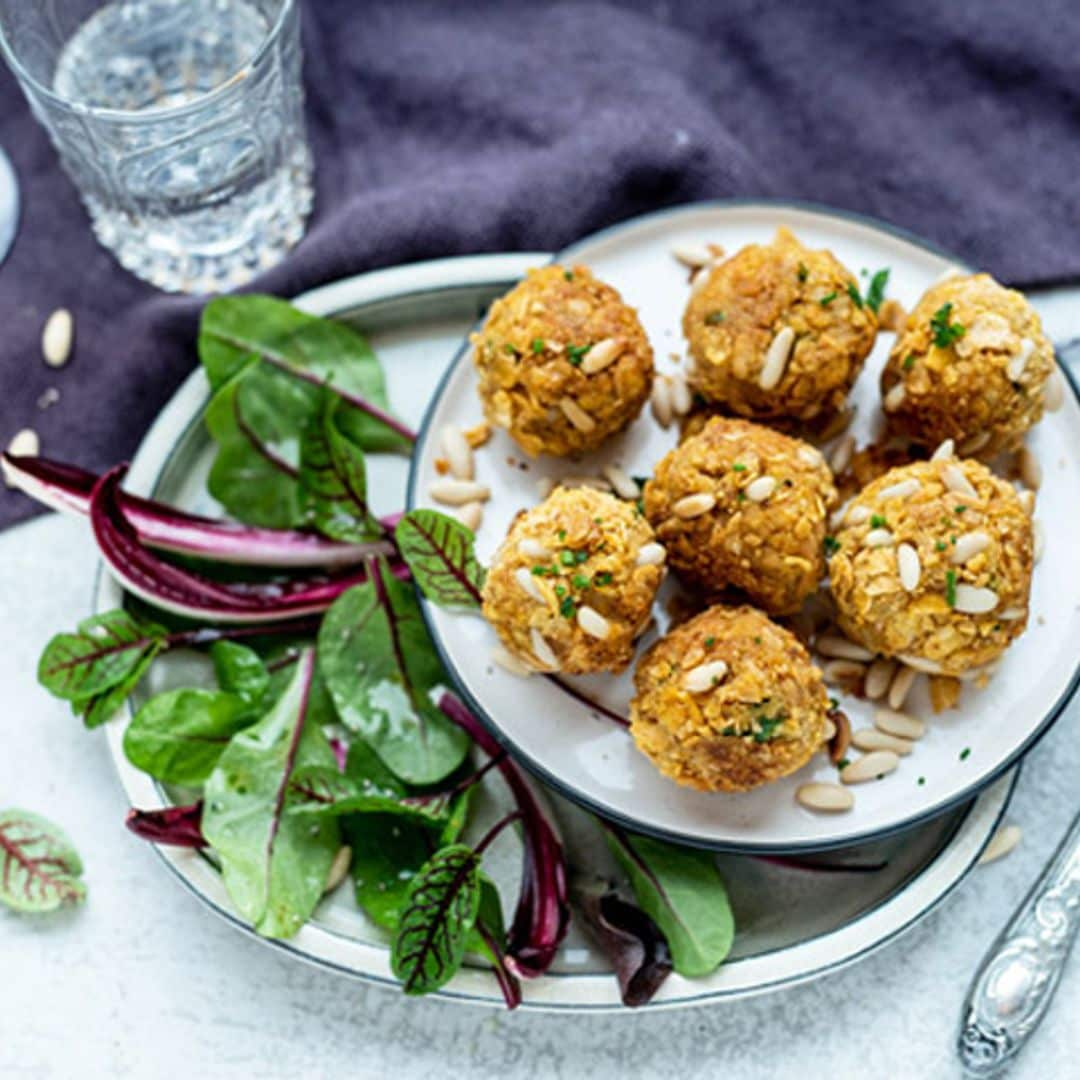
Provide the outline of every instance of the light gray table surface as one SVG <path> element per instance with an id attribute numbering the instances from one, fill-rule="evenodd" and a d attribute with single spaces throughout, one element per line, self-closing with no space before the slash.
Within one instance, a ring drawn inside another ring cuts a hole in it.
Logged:
<path id="1" fill-rule="evenodd" d="M 1080 717 L 1075 703 L 1027 759 L 1008 818 L 1025 830 L 1020 848 L 996 864 L 978 869 L 944 905 L 899 941 L 846 970 L 787 992 L 699 1010 L 605 1017 L 508 1014 L 434 1001 L 412 1000 L 304 965 L 234 931 L 179 886 L 149 848 L 121 826 L 127 807 L 100 733 L 86 734 L 65 707 L 35 686 L 35 663 L 48 637 L 87 609 L 96 561 L 85 523 L 50 515 L 0 534 L 0 807 L 23 806 L 50 815 L 69 832 L 85 858 L 89 900 L 79 909 L 34 919 L 0 909 L 0 1078 L 263 1078 L 346 1077 L 440 1080 L 444 1078 L 632 1078 L 919 1077 L 959 1076 L 953 1048 L 961 1001 L 976 964 L 1047 858 L 1075 810 L 1080 772 Z M 1011 1075 L 1022 1080 L 1067 1080 L 1080 1077 L 1080 960 L 1073 958 L 1049 1015 Z M 1037 299 L 1050 335 L 1059 342 L 1080 335 L 1079 293 L 1069 290 Z"/>

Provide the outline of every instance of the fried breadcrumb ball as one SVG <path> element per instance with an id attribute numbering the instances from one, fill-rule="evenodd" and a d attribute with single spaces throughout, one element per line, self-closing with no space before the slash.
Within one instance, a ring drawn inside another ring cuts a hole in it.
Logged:
<path id="1" fill-rule="evenodd" d="M 636 695 L 631 704 L 631 733 L 637 746 L 667 776 L 680 784 L 706 791 L 745 791 L 788 775 L 803 766 L 825 741 L 829 701 L 821 675 L 796 637 L 753 608 L 713 606 L 669 633 L 640 658 L 635 674 Z"/>
<path id="2" fill-rule="evenodd" d="M 896 467 L 867 486 L 848 507 L 836 532 L 828 570 L 841 628 L 852 639 L 876 653 L 899 657 L 910 665 L 936 674 L 957 675 L 995 660 L 1026 627 L 1033 558 L 1033 527 L 1013 487 L 976 461 L 949 458 Z"/>
<path id="3" fill-rule="evenodd" d="M 988 460 L 998 452 L 1018 446 L 1025 432 L 1038 422 L 1044 410 L 1047 381 L 1054 369 L 1054 349 L 1042 330 L 1038 315 L 1020 292 L 1003 287 L 987 274 L 949 277 L 928 289 L 906 320 L 881 377 L 881 390 L 890 433 L 899 434 L 931 448 L 952 437 L 962 454 L 975 454 Z"/>
<path id="4" fill-rule="evenodd" d="M 728 587 L 737 587 L 767 611 L 777 614 L 795 612 L 824 575 L 824 543 L 827 515 L 837 498 L 829 470 L 817 449 L 765 427 L 742 420 L 712 418 L 698 434 L 689 437 L 660 461 L 644 492 L 644 511 L 668 553 L 670 565 L 690 584 L 712 595 Z"/>
<path id="5" fill-rule="evenodd" d="M 807 423 L 842 412 L 849 392 L 873 346 L 877 330 L 877 317 L 862 299 L 855 278 L 829 251 L 807 249 L 786 229 L 781 228 L 770 245 L 749 245 L 710 270 L 704 283 L 693 290 L 683 318 L 683 330 L 689 344 L 691 389 L 706 403 L 722 406 L 731 413 L 757 419 L 791 418 Z"/>
<path id="6" fill-rule="evenodd" d="M 664 551 L 655 541 L 651 527 L 632 504 L 591 488 L 558 488 L 541 504 L 518 515 L 494 558 L 483 588 L 483 613 L 507 649 L 531 669 L 578 674 L 625 669 L 633 656 L 634 642 L 648 624 L 655 595 L 664 575 Z"/>
<path id="7" fill-rule="evenodd" d="M 530 271 L 527 278 L 494 303 L 480 332 L 472 336 L 479 391 L 486 418 L 494 425 L 505 428 L 526 453 L 564 456 L 593 450 L 636 419 L 651 392 L 653 374 L 653 352 L 634 309 L 625 304 L 616 290 L 595 278 L 587 268 L 553 265 Z"/>

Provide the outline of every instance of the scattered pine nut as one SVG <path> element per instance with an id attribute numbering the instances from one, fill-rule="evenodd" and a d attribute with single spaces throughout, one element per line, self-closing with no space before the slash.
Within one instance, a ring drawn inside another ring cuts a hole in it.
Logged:
<path id="1" fill-rule="evenodd" d="M 519 552 L 527 557 L 542 560 L 548 560 L 553 557 L 553 553 L 539 541 L 533 538 L 528 537 L 521 540 L 517 546 Z"/>
<path id="2" fill-rule="evenodd" d="M 992 544 L 991 537 L 983 531 L 973 531 L 957 538 L 949 560 L 956 565 L 962 565 L 970 559 L 986 550 Z"/>
<path id="3" fill-rule="evenodd" d="M 826 634 L 818 637 L 815 642 L 815 648 L 822 656 L 864 662 L 869 662 L 875 660 L 875 654 L 861 645 L 839 635 Z"/>
<path id="4" fill-rule="evenodd" d="M 759 377 L 758 382 L 762 390 L 773 390 L 782 379 L 795 343 L 795 333 L 793 327 L 785 326 L 779 330 L 769 345 Z"/>
<path id="5" fill-rule="evenodd" d="M 832 472 L 838 475 L 844 472 L 851 463 L 856 443 L 853 435 L 847 433 L 839 442 L 830 455 L 829 466 Z"/>
<path id="6" fill-rule="evenodd" d="M 878 730 L 893 736 L 915 741 L 925 736 L 926 726 L 924 722 L 905 713 L 885 708 L 879 708 L 875 710 L 873 719 L 874 725 Z"/>
<path id="7" fill-rule="evenodd" d="M 711 263 L 697 269 L 693 274 L 690 290 L 691 297 L 697 294 L 704 286 L 710 277 L 711 269 Z"/>
<path id="8" fill-rule="evenodd" d="M 671 424 L 673 417 L 673 411 L 672 394 L 670 384 L 664 376 L 658 374 L 654 379 L 651 395 L 650 405 L 653 416 L 663 429 L 667 429 Z"/>
<path id="9" fill-rule="evenodd" d="M 912 667 L 905 665 L 899 667 L 889 687 L 887 698 L 890 708 L 898 710 L 902 707 L 919 672 Z"/>
<path id="10" fill-rule="evenodd" d="M 587 375 L 596 374 L 604 370 L 617 360 L 622 350 L 619 342 L 612 338 L 605 338 L 592 346 L 585 355 L 581 364 L 581 371 Z"/>
<path id="11" fill-rule="evenodd" d="M 852 784 L 870 781 L 895 771 L 899 764 L 899 756 L 892 751 L 873 751 L 858 758 L 846 766 L 840 773 L 840 778 L 844 784 Z"/>
<path id="12" fill-rule="evenodd" d="M 856 525 L 864 523 L 869 520 L 872 515 L 869 507 L 860 504 L 851 506 L 845 516 L 845 523 L 849 525 Z"/>
<path id="13" fill-rule="evenodd" d="M 475 501 L 464 504 L 457 513 L 458 520 L 467 528 L 474 532 L 478 530 L 482 522 L 483 516 L 483 504 L 478 501 Z"/>
<path id="14" fill-rule="evenodd" d="M 777 478 L 770 476 L 761 476 L 752 481 L 745 489 L 745 493 L 748 499 L 755 502 L 763 502 L 771 496 L 777 485 Z"/>
<path id="15" fill-rule="evenodd" d="M 838 709 L 833 709 L 831 713 L 834 729 L 834 733 L 829 742 L 828 755 L 830 762 L 835 765 L 844 760 L 851 745 L 851 725 L 846 713 Z"/>
<path id="16" fill-rule="evenodd" d="M 536 482 L 536 489 L 538 494 L 541 499 L 546 499 L 552 492 L 555 488 L 556 484 L 553 478 L 549 476 L 539 476 Z"/>
<path id="17" fill-rule="evenodd" d="M 658 543 L 654 542 L 648 542 L 639 549 L 636 560 L 636 565 L 640 566 L 657 565 L 662 565 L 666 559 L 666 549 Z"/>
<path id="18" fill-rule="evenodd" d="M 1049 377 L 1044 388 L 1044 407 L 1047 412 L 1058 412 L 1064 403 L 1065 395 L 1064 381 L 1061 373 L 1055 369 Z"/>
<path id="19" fill-rule="evenodd" d="M 603 640 L 607 638 L 610 632 L 610 624 L 608 620 L 593 608 L 587 605 L 582 605 L 577 610 L 577 623 L 583 632 L 599 640 Z"/>
<path id="20" fill-rule="evenodd" d="M 491 659 L 500 667 L 512 674 L 521 677 L 527 677 L 534 674 L 534 670 L 516 656 L 500 645 L 495 647 L 491 653 Z"/>
<path id="21" fill-rule="evenodd" d="M 1022 508 L 1030 518 L 1034 512 L 1036 501 L 1036 493 L 1030 490 L 1026 490 L 1018 493 L 1018 498 Z"/>
<path id="22" fill-rule="evenodd" d="M 826 682 L 831 685 L 848 686 L 857 686 L 862 684 L 865 678 L 867 670 L 866 666 L 858 661 L 846 659 L 833 659 L 827 661 L 822 667 L 822 673 Z"/>
<path id="23" fill-rule="evenodd" d="M 577 488 L 588 488 L 611 493 L 612 487 L 608 480 L 600 476 L 580 475 L 573 475 L 569 474 L 562 476 L 559 480 L 559 486 L 570 489 Z"/>
<path id="24" fill-rule="evenodd" d="M 895 411 L 900 408 L 906 397 L 906 389 L 903 383 L 901 382 L 894 385 L 885 395 L 883 401 L 883 407 L 886 412 Z"/>
<path id="25" fill-rule="evenodd" d="M 443 428 L 441 434 L 441 445 L 453 476 L 458 479 L 470 481 L 474 479 L 475 473 L 475 465 L 473 452 L 463 432 L 458 426 L 450 424 Z"/>
<path id="26" fill-rule="evenodd" d="M 914 478 L 909 478 L 882 489 L 877 495 L 878 500 L 887 500 L 897 498 L 907 498 L 921 490 L 921 482 Z"/>
<path id="27" fill-rule="evenodd" d="M 895 536 L 890 530 L 883 528 L 876 528 L 869 531 L 863 539 L 863 545 L 869 548 L 884 547 L 893 545 L 895 541 Z"/>
<path id="28" fill-rule="evenodd" d="M 692 693 L 701 693 L 709 691 L 722 680 L 729 670 L 726 662 L 722 660 L 717 660 L 698 665 L 686 672 L 683 678 L 683 688 Z"/>
<path id="29" fill-rule="evenodd" d="M 960 467 L 955 464 L 948 464 L 942 470 L 942 479 L 947 490 L 973 498 L 977 498 L 977 492 Z"/>
<path id="30" fill-rule="evenodd" d="M 690 269 L 699 269 L 707 266 L 714 261 L 714 256 L 707 246 L 691 243 L 673 246 L 671 253 L 678 262 Z"/>
<path id="31" fill-rule="evenodd" d="M 884 697 L 892 683 L 897 669 L 896 661 L 886 658 L 878 658 L 870 666 L 867 672 L 864 687 L 864 695 L 871 700 L 877 700 Z"/>
<path id="32" fill-rule="evenodd" d="M 976 615 L 989 613 L 999 604 L 998 594 L 989 588 L 972 586 L 965 583 L 956 584 L 953 610 L 960 613 Z"/>
<path id="33" fill-rule="evenodd" d="M 964 442 L 960 447 L 961 456 L 968 456 L 975 453 L 986 445 L 990 439 L 990 433 L 987 431 L 983 431 Z"/>
<path id="34" fill-rule="evenodd" d="M 798 450 L 798 455 L 803 462 L 812 467 L 818 467 L 823 463 L 824 459 L 823 455 L 816 447 L 808 445 L 801 445 Z"/>
<path id="35" fill-rule="evenodd" d="M 997 617 L 1000 621 L 1017 621 L 1026 617 L 1027 612 L 1025 608 L 1021 607 L 1010 607 L 1000 612 Z"/>
<path id="36" fill-rule="evenodd" d="M 1025 445 L 1017 453 L 1016 461 L 1020 479 L 1029 490 L 1037 492 L 1042 484 L 1042 469 L 1036 455 Z"/>
<path id="37" fill-rule="evenodd" d="M 690 412 L 693 403 L 691 393 L 685 377 L 681 372 L 670 377 L 670 393 L 673 413 L 678 416 L 683 416 Z"/>
<path id="38" fill-rule="evenodd" d="M 999 828 L 991 838 L 978 860 L 978 865 L 987 865 L 1009 854 L 1018 844 L 1022 837 L 1022 831 L 1017 825 L 1006 825 Z"/>
<path id="39" fill-rule="evenodd" d="M 827 812 L 839 812 L 850 810 L 854 804 L 854 796 L 852 792 L 837 784 L 818 782 L 811 782 L 799 786 L 796 791 L 796 798 L 801 804 L 809 809 Z"/>
<path id="40" fill-rule="evenodd" d="M 714 495 L 708 492 L 700 492 L 682 498 L 675 502 L 672 508 L 675 515 L 683 519 L 692 519 L 704 515 L 713 509 L 717 503 Z"/>
<path id="41" fill-rule="evenodd" d="M 903 663 L 917 672 L 933 675 L 934 674 L 942 674 L 942 670 L 940 666 L 937 662 L 921 657 L 910 654 L 898 654 L 898 659 Z"/>
<path id="42" fill-rule="evenodd" d="M 573 427 L 584 434 L 592 432 L 596 426 L 595 420 L 571 398 L 565 396 L 560 399 L 559 406 L 561 410 Z"/>
<path id="43" fill-rule="evenodd" d="M 1029 338 L 1025 337 L 1021 339 L 1018 353 L 1008 361 L 1006 370 L 1007 376 L 1011 382 L 1018 383 L 1022 377 L 1034 348 L 1034 342 Z"/>
<path id="44" fill-rule="evenodd" d="M 858 749 L 867 753 L 875 751 L 888 751 L 900 756 L 909 756 L 914 748 L 914 743 L 910 740 L 891 735 L 876 728 L 862 728 L 853 733 L 852 744 Z"/>
<path id="45" fill-rule="evenodd" d="M 344 844 L 338 851 L 330 867 L 324 889 L 324 895 L 334 891 L 344 880 L 350 868 L 352 859 L 352 850 L 350 846 Z"/>
<path id="46" fill-rule="evenodd" d="M 36 431 L 30 428 L 25 428 L 16 433 L 7 446 L 7 454 L 14 456 L 24 456 L 37 457 L 40 452 L 40 439 Z M 10 487 L 16 486 L 5 478 L 5 483 Z"/>
<path id="47" fill-rule="evenodd" d="M 530 631 L 530 640 L 532 652 L 544 669 L 551 671 L 559 671 L 559 662 L 549 643 L 534 626 Z"/>
<path id="48" fill-rule="evenodd" d="M 453 479 L 444 479 L 432 484 L 429 489 L 429 494 L 432 499 L 445 505 L 462 506 L 472 501 L 486 502 L 491 498 L 490 488 L 472 481 Z"/>
<path id="49" fill-rule="evenodd" d="M 41 343 L 43 358 L 48 366 L 58 368 L 64 366 L 70 357 L 72 347 L 74 326 L 72 313 L 67 308 L 59 308 L 52 312 L 43 327 Z"/>
<path id="50" fill-rule="evenodd" d="M 514 578 L 520 588 L 534 600 L 542 604 L 547 604 L 547 597 L 540 586 L 535 575 L 526 567 L 518 567 L 514 573 Z"/>
<path id="51" fill-rule="evenodd" d="M 953 439 L 947 438 L 936 448 L 929 460 L 934 461 L 951 459 L 955 457 L 955 443 Z"/>
<path id="52" fill-rule="evenodd" d="M 637 482 L 620 467 L 612 463 L 603 467 L 602 472 L 614 491 L 620 498 L 631 501 L 636 501 L 641 495 L 641 489 Z"/>

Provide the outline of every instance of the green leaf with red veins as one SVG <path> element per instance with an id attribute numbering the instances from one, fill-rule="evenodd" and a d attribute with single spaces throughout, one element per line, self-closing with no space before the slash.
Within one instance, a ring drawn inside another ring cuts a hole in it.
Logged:
<path id="1" fill-rule="evenodd" d="M 485 571 L 476 558 L 473 532 L 455 519 L 437 511 L 424 509 L 411 511 L 402 518 L 394 533 L 402 556 L 407 563 L 415 581 L 427 598 L 441 607 L 475 609 L 480 607 Z"/>
<path id="2" fill-rule="evenodd" d="M 110 720 L 124 702 L 135 689 L 164 645 L 155 645 L 147 649 L 121 681 L 100 693 L 73 703 L 75 710 L 83 718 L 86 729 L 93 729 Z"/>
<path id="3" fill-rule="evenodd" d="M 101 693 L 125 681 L 138 666 L 148 652 L 155 653 L 163 646 L 166 632 L 162 627 L 136 619 L 120 608 L 84 620 L 78 625 L 77 632 L 56 635 L 50 640 L 39 662 L 37 679 L 53 696 L 79 703 Z"/>
<path id="4" fill-rule="evenodd" d="M 300 770 L 294 773 L 290 783 L 287 808 L 290 813 L 331 817 L 355 813 L 373 813 L 394 814 L 433 826 L 443 824 L 449 817 L 450 799 L 435 797 L 430 798 L 403 796 L 393 789 L 366 779 L 356 779 L 340 772 L 336 767 L 319 766 Z"/>
<path id="5" fill-rule="evenodd" d="M 419 995 L 431 992 L 446 984 L 460 968 L 469 938 L 476 921 L 480 900 L 479 858 L 470 847 L 455 844 L 442 849 L 429 859 L 410 883 L 391 950 L 392 972 L 401 980 L 406 994 Z"/>
<path id="6" fill-rule="evenodd" d="M 291 938 L 309 918 L 322 895 L 329 871 L 341 843 L 336 821 L 286 813 L 289 785 L 295 772 L 312 767 L 334 767 L 334 754 L 319 725 L 310 722 L 309 703 L 315 663 L 313 651 L 306 649 L 297 662 L 294 676 L 268 715 L 233 737 L 206 783 L 201 827 L 206 840 L 221 860 L 223 879 L 234 905 L 262 936 Z"/>
<path id="7" fill-rule="evenodd" d="M 58 826 L 38 815 L 24 810 L 14 809 L 0 812 L 0 902 L 20 912 L 39 913 L 52 911 L 67 903 L 79 903 L 86 897 L 86 887 L 80 879 L 83 869 L 80 857 L 68 838 Z"/>

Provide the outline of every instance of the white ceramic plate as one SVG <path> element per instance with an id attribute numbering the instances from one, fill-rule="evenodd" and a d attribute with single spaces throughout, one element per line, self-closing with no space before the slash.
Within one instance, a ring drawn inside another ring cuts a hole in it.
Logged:
<path id="1" fill-rule="evenodd" d="M 710 1003 L 792 985 L 846 965 L 895 938 L 939 904 L 970 870 L 1004 813 L 1015 778 L 1010 775 L 969 804 L 898 839 L 833 856 L 848 862 L 885 865 L 873 873 L 813 873 L 737 856 L 720 857 L 737 917 L 738 933 L 731 958 L 713 977 L 701 981 L 671 977 L 650 1009 Z M 387 270 L 344 281 L 299 298 L 306 310 L 345 319 L 367 333 L 386 367 L 392 403 L 409 422 L 417 421 L 462 334 L 491 299 L 547 256 L 538 254 L 455 259 Z M 211 450 L 200 420 L 208 391 L 200 371 L 187 380 L 147 434 L 133 462 L 127 487 L 193 509 L 216 512 L 203 487 Z M 295 940 L 267 944 L 330 970 L 393 987 L 386 937 L 359 912 L 345 885 L 325 900 Z M 524 1008 L 552 1011 L 618 1011 L 617 988 L 604 960 L 574 928 L 549 975 L 524 985 Z M 180 882 L 207 906 L 242 931 L 253 933 L 232 909 L 218 873 L 207 858 L 188 850 L 161 847 L 155 850 Z M 595 826 L 575 807 L 553 796 L 553 809 L 562 830 L 573 872 L 614 873 Z M 121 741 L 131 713 L 124 712 L 106 727 L 110 751 L 130 805 L 150 809 L 168 805 L 168 792 L 125 760 Z M 451 1000 L 495 1006 L 503 1002 L 490 972 L 468 964 L 438 996 Z M 404 463 L 379 459 L 372 463 L 371 492 L 381 511 L 401 506 L 404 481 Z M 170 655 L 154 667 L 149 692 L 186 677 L 190 658 Z M 493 869 L 501 885 L 513 882 L 519 861 L 511 831 Z M 123 595 L 108 575 L 100 574 L 93 606 L 97 612 L 118 606 Z M 479 804 L 500 798 L 499 783 L 493 779 Z"/>
<path id="2" fill-rule="evenodd" d="M 964 693 L 961 708 L 934 718 L 927 736 L 896 773 L 880 783 L 860 785 L 853 812 L 817 815 L 796 803 L 794 789 L 808 780 L 836 781 L 836 772 L 821 755 L 792 777 L 745 794 L 700 793 L 668 781 L 636 749 L 626 731 L 589 704 L 591 700 L 624 717 L 632 692 L 631 675 L 566 679 L 589 700 L 576 700 L 551 679 L 515 677 L 490 662 L 496 635 L 481 619 L 425 608 L 439 650 L 478 714 L 538 775 L 574 800 L 633 829 L 718 850 L 802 852 L 846 845 L 909 827 L 970 796 L 1023 754 L 1056 716 L 1076 687 L 1080 625 L 1080 570 L 1071 541 L 1080 528 L 1080 402 L 1070 393 L 1064 409 L 1044 419 L 1029 440 L 1045 469 L 1037 516 L 1052 527 L 1034 581 L 1031 626 L 1010 650 L 988 689 Z M 829 248 L 866 283 L 865 272 L 890 267 L 888 294 L 910 309 L 927 286 L 956 261 L 881 225 L 799 205 L 750 203 L 693 205 L 642 217 L 584 240 L 559 256 L 560 262 L 587 264 L 637 309 L 655 350 L 659 370 L 675 370 L 669 354 L 684 349 L 679 325 L 688 294 L 687 273 L 670 252 L 680 243 L 715 242 L 731 253 L 749 242 L 769 240 L 779 225 L 789 225 L 807 246 Z M 476 543 L 481 561 L 489 560 L 516 513 L 537 502 L 537 477 L 598 472 L 602 463 L 617 462 L 630 474 L 650 475 L 656 462 L 676 443 L 676 430 L 662 430 L 647 412 L 628 430 L 585 461 L 570 463 L 550 458 L 524 463 L 522 453 L 501 430 L 477 457 L 477 479 L 493 490 Z M 433 505 L 426 495 L 439 451 L 436 434 L 447 422 L 469 427 L 481 417 L 473 366 L 466 346 L 449 371 L 423 424 L 410 481 L 409 506 Z M 882 333 L 853 394 L 858 416 L 852 432 L 864 444 L 880 421 L 878 377 L 894 335 Z M 868 704 L 850 697 L 842 703 L 855 726 L 870 722 Z M 928 702 L 915 693 L 908 708 L 929 715 Z M 662 592 L 656 611 L 662 629 L 666 619 Z M 670 574 L 666 590 L 679 587 Z"/>

